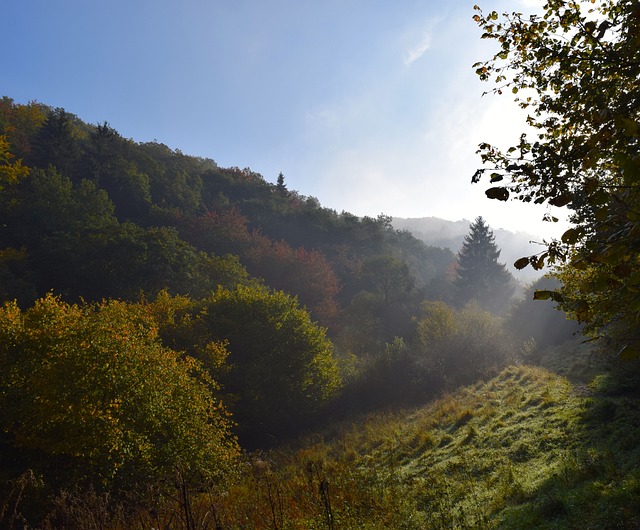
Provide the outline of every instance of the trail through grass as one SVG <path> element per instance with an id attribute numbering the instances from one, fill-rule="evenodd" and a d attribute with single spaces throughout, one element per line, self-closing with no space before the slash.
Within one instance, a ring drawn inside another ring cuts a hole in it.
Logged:
<path id="1" fill-rule="evenodd" d="M 590 385 L 570 380 L 539 366 L 511 366 L 493 379 L 460 390 L 419 409 L 408 412 L 380 415 L 309 439 L 302 448 L 275 451 L 263 457 L 268 469 L 259 470 L 254 466 L 226 495 L 233 500 L 235 516 L 229 519 L 230 527 L 243 510 L 242 503 L 259 505 L 258 492 L 268 486 L 279 494 L 280 525 L 273 525 L 273 498 L 263 494 L 264 515 L 255 515 L 250 527 L 263 528 L 624 528 L 640 528 L 640 406 L 636 394 L 628 389 L 614 393 L 607 377 L 595 378 Z M 230 513 L 232 503 L 219 505 L 220 513 Z M 254 482 L 252 488 L 246 485 L 249 472 Z"/>
<path id="2" fill-rule="evenodd" d="M 588 347 L 571 345 L 539 354 L 534 361 L 545 363 L 549 368 L 530 365 L 510 366 L 492 379 L 460 389 L 417 409 L 376 414 L 364 419 L 333 426 L 285 448 L 247 455 L 227 484 L 208 492 L 194 492 L 181 500 L 160 498 L 157 509 L 135 513 L 135 527 L 219 529 L 331 529 L 572 529 L 640 529 L 640 395 L 636 379 L 615 377 L 593 361 Z M 94 514 L 96 502 L 88 498 L 86 512 Z M 103 528 L 130 528 L 130 524 L 109 524 Z M 628 366 L 631 375 L 637 367 Z"/>

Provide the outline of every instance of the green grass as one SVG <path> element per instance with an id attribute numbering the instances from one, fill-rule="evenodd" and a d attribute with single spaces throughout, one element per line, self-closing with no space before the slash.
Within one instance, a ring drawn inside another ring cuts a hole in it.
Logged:
<path id="1" fill-rule="evenodd" d="M 311 437 L 295 449 L 274 451 L 263 458 L 270 463 L 268 474 L 252 474 L 252 487 L 247 487 L 247 473 L 226 493 L 229 503 L 221 503 L 218 510 L 223 514 L 233 503 L 236 517 L 241 517 L 243 503 L 255 506 L 260 502 L 258 491 L 268 483 L 280 493 L 279 524 L 273 524 L 272 509 L 266 509 L 247 525 L 254 528 L 332 528 L 428 528 L 640 528 L 640 402 L 627 386 L 623 392 L 611 392 L 616 387 L 607 376 L 596 377 L 590 385 L 585 384 L 586 370 L 581 371 L 581 377 L 573 381 L 539 366 L 512 366 L 493 379 L 460 390 L 419 409 L 392 414 L 384 414 Z M 241 527 L 232 518 L 227 519 L 229 527 Z M 582 347 L 577 356 L 586 355 Z"/>
<path id="2" fill-rule="evenodd" d="M 417 409 L 373 415 L 365 419 L 337 425 L 296 442 L 295 446 L 247 456 L 229 483 L 208 493 L 191 492 L 189 502 L 190 523 L 185 524 L 185 500 L 160 499 L 156 510 L 135 513 L 134 523 L 104 524 L 103 528 L 155 527 L 159 528 L 290 529 L 530 529 L 578 529 L 640 528 L 640 396 L 635 379 L 603 371 L 603 365 L 588 345 L 570 345 L 540 353 L 534 360 L 548 366 L 511 366 L 490 380 L 457 390 Z M 630 374 L 638 373 L 638 366 L 625 365 Z M 85 511 L 92 512 L 95 501 Z"/>

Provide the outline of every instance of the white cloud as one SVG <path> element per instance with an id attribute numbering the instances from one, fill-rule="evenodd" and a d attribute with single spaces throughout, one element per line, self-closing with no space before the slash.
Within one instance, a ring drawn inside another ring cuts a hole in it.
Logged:
<path id="1" fill-rule="evenodd" d="M 431 45 L 431 34 L 426 33 L 418 44 L 409 49 L 406 53 L 404 59 L 404 65 L 409 66 L 416 61 L 421 58 L 430 47 Z"/>
<path id="2" fill-rule="evenodd" d="M 479 156 L 474 153 L 479 142 L 488 141 L 502 147 L 510 145 L 523 130 L 524 116 L 509 98 L 491 97 L 483 98 L 469 90 L 468 84 L 456 89 L 454 83 L 443 90 L 435 114 L 426 115 L 417 129 L 404 131 L 400 136 L 368 134 L 363 130 L 356 136 L 342 137 L 346 142 L 318 162 L 312 191 L 307 187 L 307 191 L 319 197 L 324 205 L 340 210 L 344 209 L 358 215 L 376 215 L 381 212 L 397 217 L 413 217 L 436 216 L 454 220 L 465 219 L 471 220 L 481 214 L 493 228 L 504 228 L 514 231 L 523 231 L 548 237 L 564 226 L 541 222 L 545 209 L 514 201 L 506 203 L 487 199 L 484 192 L 488 185 L 486 180 L 476 186 L 471 184 L 471 175 L 481 165 Z"/>

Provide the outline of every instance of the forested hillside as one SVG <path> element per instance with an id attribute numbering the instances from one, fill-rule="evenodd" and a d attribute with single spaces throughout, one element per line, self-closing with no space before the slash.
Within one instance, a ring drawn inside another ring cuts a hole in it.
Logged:
<path id="1" fill-rule="evenodd" d="M 489 178 L 488 199 L 548 203 L 547 219 L 554 221 L 551 207 L 571 207 L 573 227 L 537 253 L 516 260 L 516 268 L 553 266 L 555 278 L 540 278 L 518 299 L 518 286 L 502 259 L 494 232 L 481 216 L 472 221 L 457 252 L 427 245 L 383 216 L 362 218 L 321 207 L 319 201 L 288 188 L 285 174 L 273 175 L 275 185 L 250 169 L 222 168 L 211 160 L 188 156 L 157 142 L 141 143 L 123 137 L 106 123 L 91 125 L 63 109 L 2 98 L 0 110 L 0 525 L 10 528 L 294 528 L 637 527 L 639 519 L 637 387 L 638 331 L 637 97 L 638 10 L 634 2 L 602 3 L 589 16 L 602 18 L 599 26 L 572 3 L 547 3 L 545 18 L 476 13 L 485 39 L 496 39 L 502 50 L 475 69 L 482 80 L 495 79 L 499 95 L 508 85 L 539 134 L 503 151 L 485 142 L 478 147 L 484 165 L 472 179 Z M 580 331 L 554 304 L 583 324 L 592 341 L 581 346 L 568 342 Z M 541 364 L 557 374 L 522 364 Z"/>
<path id="2" fill-rule="evenodd" d="M 187 529 L 195 526 L 192 511 L 202 505 L 197 492 L 232 488 L 241 503 L 248 478 L 242 471 L 247 462 L 297 436 L 371 413 L 422 404 L 442 393 L 498 373 L 504 366 L 527 358 L 539 347 L 559 344 L 577 330 L 549 305 L 531 305 L 532 289 L 550 286 L 538 282 L 521 301 L 512 298 L 517 284 L 503 264 L 491 229 L 481 217 L 472 222 L 458 254 L 426 245 L 407 232 L 394 229 L 389 217 L 363 218 L 323 208 L 317 200 L 288 189 L 281 173 L 274 185 L 248 169 L 220 168 L 213 161 L 184 155 L 161 144 L 127 141 L 106 124 L 92 126 L 66 111 L 39 104 L 17 104 L 5 96 L 1 104 L 0 263 L 2 308 L 0 312 L 0 409 L 3 524 L 57 527 L 98 513 L 111 522 L 162 513 L 162 526 L 173 512 Z M 321 498 L 329 503 L 321 461 L 310 460 L 309 481 L 319 481 Z M 279 490 L 270 471 L 253 479 L 266 482 L 268 496 Z M 280 506 L 274 520 L 285 521 L 285 510 Z M 216 501 L 221 517 L 228 507 Z"/>
<path id="3" fill-rule="evenodd" d="M 407 233 L 392 229 L 389 217 L 361 218 L 323 208 L 317 200 L 287 189 L 283 176 L 275 186 L 249 169 L 219 168 L 214 161 L 187 156 L 158 143 L 139 144 L 123 138 L 106 124 L 91 126 L 62 109 L 51 109 L 39 104 L 20 105 L 5 97 L 2 101 L 0 125 L 3 136 L 3 160 L 21 160 L 20 169 L 29 173 L 12 180 L 7 172 L 2 197 L 3 220 L 1 238 L 3 253 L 2 270 L 10 281 L 4 282 L 2 296 L 28 305 L 51 289 L 70 300 L 99 300 L 104 297 L 137 299 L 141 291 L 152 297 L 164 288 L 172 293 L 199 297 L 222 285 L 236 285 L 246 273 L 273 288 L 297 295 L 314 317 L 325 326 L 336 327 L 338 314 L 349 307 L 358 292 L 379 293 L 378 276 L 388 276 L 388 293 L 400 307 L 427 295 L 433 280 L 440 280 L 455 258 L 450 252 L 422 244 Z"/>
<path id="4" fill-rule="evenodd" d="M 551 1 L 532 14 L 473 11 L 483 38 L 498 46 L 494 56 L 473 66 L 481 80 L 495 82 L 495 95 L 511 94 L 526 115 L 527 130 L 506 147 L 481 142 L 477 152 L 482 163 L 471 182 L 488 181 L 487 198 L 544 206 L 543 218 L 557 223 L 557 207 L 568 210 L 571 229 L 514 261 L 515 268 L 553 272 L 524 287 L 513 278 L 494 232 L 481 215 L 468 223 L 455 251 L 426 244 L 382 214 L 374 218 L 337 212 L 288 187 L 286 174 L 262 176 L 249 169 L 221 168 L 213 160 L 186 155 L 163 144 L 126 139 L 107 123 L 89 124 L 67 110 L 35 102 L 22 104 L 4 96 L 0 101 L 0 527 L 12 529 L 237 528 L 595 528 L 640 528 L 640 370 L 640 150 L 640 9 L 636 0 Z"/>
<path id="5" fill-rule="evenodd" d="M 282 173 L 273 185 L 249 169 L 219 168 L 214 161 L 185 155 L 159 143 L 140 143 L 124 138 L 107 124 L 90 125 L 67 111 L 37 103 L 19 104 L 4 96 L 0 105 L 0 282 L 1 444 L 2 499 L 16 514 L 0 516 L 15 525 L 18 511 L 32 522 L 51 513 L 53 499 L 63 491 L 90 490 L 122 500 L 135 494 L 140 507 L 149 503 L 149 487 L 170 494 L 180 483 L 191 490 L 226 482 L 242 459 L 242 451 L 271 448 L 301 433 L 376 410 L 419 404 L 445 390 L 493 374 L 520 356 L 539 329 L 516 337 L 506 320 L 523 318 L 509 308 L 516 283 L 498 259 L 500 254 L 491 230 L 481 217 L 474 222 L 459 254 L 422 243 L 408 232 L 394 229 L 390 217 L 364 218 L 323 208 L 317 200 L 288 189 Z M 28 488 L 32 505 L 24 501 L 21 488 Z"/>

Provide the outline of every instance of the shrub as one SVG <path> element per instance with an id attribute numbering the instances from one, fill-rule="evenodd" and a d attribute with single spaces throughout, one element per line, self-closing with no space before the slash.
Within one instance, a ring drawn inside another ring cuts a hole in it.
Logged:
<path id="1" fill-rule="evenodd" d="M 232 403 L 231 407 L 243 442 L 253 446 L 271 443 L 279 437 L 296 431 L 335 393 L 341 384 L 338 365 L 333 356 L 333 347 L 324 330 L 312 321 L 308 312 L 299 307 L 297 299 L 279 291 L 271 291 L 262 287 L 240 285 L 231 290 L 220 288 L 209 298 L 192 304 L 178 297 L 174 299 L 179 308 L 178 312 L 187 314 L 164 321 L 162 335 L 171 334 L 176 348 L 189 350 L 204 361 L 206 367 L 219 376 Z M 229 353 L 226 363 L 220 371 L 219 355 L 209 356 L 211 346 L 225 343 Z M 171 307 L 165 293 L 156 303 Z"/>
<path id="2" fill-rule="evenodd" d="M 220 478 L 235 457 L 238 448 L 230 433 L 230 422 L 223 406 L 213 396 L 217 386 L 195 359 L 183 356 L 161 344 L 154 321 L 141 306 L 112 300 L 96 304 L 70 305 L 49 294 L 24 313 L 13 303 L 6 303 L 0 312 L 0 429 L 4 434 L 0 459 L 2 474 L 8 479 L 32 468 L 51 485 L 62 484 L 67 488 L 90 485 L 99 489 L 128 488 L 151 481 L 178 468 L 197 471 L 209 479 Z"/>
<path id="3" fill-rule="evenodd" d="M 490 375 L 515 358 L 513 340 L 503 326 L 501 319 L 473 304 L 469 304 L 461 310 L 457 311 L 442 302 L 429 301 L 422 305 L 422 314 L 416 325 L 416 338 L 414 348 L 418 367 L 446 385 L 455 386 L 469 383 L 478 378 Z"/>

